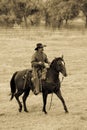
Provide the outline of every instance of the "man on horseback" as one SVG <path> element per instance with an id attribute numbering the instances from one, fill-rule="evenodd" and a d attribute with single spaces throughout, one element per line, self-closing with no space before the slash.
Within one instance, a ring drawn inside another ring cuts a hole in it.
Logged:
<path id="1" fill-rule="evenodd" d="M 32 75 L 32 80 L 34 87 L 35 87 L 34 92 L 35 95 L 39 94 L 39 93 L 41 90 L 42 89 L 41 84 L 41 79 L 45 79 L 46 73 L 46 68 L 45 64 L 46 62 L 49 66 L 50 62 L 48 60 L 47 55 L 42 51 L 44 51 L 44 47 L 46 47 L 46 45 L 42 45 L 42 43 L 38 43 L 36 46 L 35 51 L 36 51 L 33 55 L 31 60 L 32 70 L 33 68 Z"/>

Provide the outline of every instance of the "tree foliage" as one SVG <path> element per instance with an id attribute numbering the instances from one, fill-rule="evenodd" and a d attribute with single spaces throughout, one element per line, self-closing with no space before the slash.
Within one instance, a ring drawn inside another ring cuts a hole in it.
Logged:
<path id="1" fill-rule="evenodd" d="M 15 21 L 17 24 L 21 24 L 23 21 L 25 24 L 25 26 L 28 26 L 28 24 L 27 20 L 30 21 L 30 22 L 32 25 L 39 24 L 41 20 L 43 20 L 45 21 L 45 25 L 61 27 L 61 26 L 64 22 L 64 21 L 68 22 L 68 20 L 71 20 L 77 17 L 79 13 L 80 9 L 84 14 L 84 15 L 86 18 L 86 26 L 87 24 L 87 0 L 44 0 L 46 1 L 42 0 L 0 0 L 0 24 L 5 24 L 6 26 L 10 26 L 14 25 Z"/>
<path id="2" fill-rule="evenodd" d="M 77 17 L 78 13 L 79 15 L 79 10 L 78 3 L 76 1 L 68 0 L 54 0 L 56 1 L 52 0 L 48 0 L 46 4 L 47 5 L 49 5 L 45 8 L 46 12 L 45 10 L 46 14 L 45 14 L 47 21 L 45 22 L 49 22 L 50 21 L 52 25 L 55 25 L 53 26 L 57 25 L 59 28 L 61 24 L 65 19 L 67 21 L 72 19 L 76 17 Z"/>
<path id="3" fill-rule="evenodd" d="M 8 19 L 10 19 L 13 17 L 14 22 L 17 22 L 17 24 L 22 24 L 20 23 L 24 21 L 26 26 L 27 26 L 27 18 L 30 14 L 31 15 L 37 14 L 37 18 L 39 16 L 40 8 L 40 0 L 8 0 L 4 1 L 0 1 L 0 15 L 5 15 L 3 16 L 7 18 L 8 15 Z M 9 25 L 11 21 L 9 20 Z M 5 21 L 5 19 L 2 20 Z M 10 16 L 11 18 L 9 18 Z M 39 18 L 38 19 L 39 21 Z M 32 21 L 33 23 L 33 20 Z"/>

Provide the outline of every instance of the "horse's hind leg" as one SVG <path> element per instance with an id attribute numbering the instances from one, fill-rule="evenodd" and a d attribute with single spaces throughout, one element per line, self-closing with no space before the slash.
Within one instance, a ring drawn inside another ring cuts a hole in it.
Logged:
<path id="1" fill-rule="evenodd" d="M 55 93 L 59 98 L 61 100 L 64 107 L 65 112 L 68 113 L 68 110 L 63 97 L 62 96 L 60 89 L 59 91 L 55 92 Z"/>
<path id="2" fill-rule="evenodd" d="M 30 90 L 26 90 L 24 93 L 23 98 L 21 99 L 23 99 L 24 111 L 27 112 L 28 112 L 26 105 L 26 100 L 29 94 Z"/>
<path id="3" fill-rule="evenodd" d="M 23 111 L 22 110 L 22 105 L 19 99 L 19 96 L 24 92 L 22 91 L 17 91 L 17 94 L 16 92 L 15 97 L 19 105 L 19 112 Z"/>

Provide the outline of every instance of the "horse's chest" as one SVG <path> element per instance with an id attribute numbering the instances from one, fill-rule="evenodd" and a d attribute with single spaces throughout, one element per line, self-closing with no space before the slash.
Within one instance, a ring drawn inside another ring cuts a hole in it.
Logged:
<path id="1" fill-rule="evenodd" d="M 49 72 L 48 76 L 47 77 L 47 82 L 55 82 L 56 78 L 57 79 L 55 75 L 53 74 L 55 73 Z"/>

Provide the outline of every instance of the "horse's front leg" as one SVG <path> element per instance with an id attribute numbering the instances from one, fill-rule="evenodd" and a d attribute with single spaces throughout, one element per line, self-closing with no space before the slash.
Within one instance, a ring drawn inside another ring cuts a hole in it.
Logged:
<path id="1" fill-rule="evenodd" d="M 62 96 L 61 91 L 59 90 L 56 92 L 55 93 L 62 102 L 62 103 L 64 107 L 65 112 L 68 113 L 68 110 L 63 97 Z"/>
<path id="2" fill-rule="evenodd" d="M 31 89 L 25 91 L 22 99 L 23 99 L 24 111 L 27 112 L 28 112 L 26 105 L 26 100 L 29 94 L 30 90 Z"/>
<path id="3" fill-rule="evenodd" d="M 43 92 L 43 107 L 42 111 L 46 114 L 47 114 L 46 109 L 47 96 L 47 93 L 45 92 Z"/>

